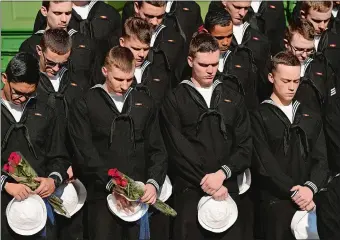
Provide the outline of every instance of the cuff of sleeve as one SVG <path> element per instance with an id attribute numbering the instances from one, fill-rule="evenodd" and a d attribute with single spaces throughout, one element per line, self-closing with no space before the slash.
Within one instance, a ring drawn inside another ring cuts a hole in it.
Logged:
<path id="1" fill-rule="evenodd" d="M 226 177 L 226 179 L 229 179 L 230 178 L 232 174 L 230 168 L 228 166 L 224 165 L 221 167 L 221 170 L 225 173 Z"/>
<path id="2" fill-rule="evenodd" d="M 106 188 L 109 192 L 113 192 L 112 191 L 114 184 L 112 180 L 112 179 L 107 183 Z"/>
<path id="3" fill-rule="evenodd" d="M 5 175 L 1 175 L 0 180 L 1 191 L 3 191 L 3 186 L 4 188 L 6 181 L 7 183 L 8 178 L 9 177 Z"/>
<path id="4" fill-rule="evenodd" d="M 292 199 L 296 194 L 297 194 L 298 190 L 297 190 L 293 192 L 291 196 Z"/>
<path id="5" fill-rule="evenodd" d="M 48 177 L 54 179 L 56 187 L 58 187 L 63 181 L 63 179 L 60 173 L 56 172 L 51 172 L 53 173 L 50 173 Z"/>
<path id="6" fill-rule="evenodd" d="M 318 192 L 318 188 L 313 182 L 309 181 L 308 181 L 306 182 L 305 182 L 304 186 L 305 186 L 311 189 L 314 194 L 316 194 Z"/>
<path id="7" fill-rule="evenodd" d="M 158 193 L 159 191 L 159 186 L 157 182 L 153 179 L 150 179 L 146 182 L 150 184 L 152 184 L 156 189 Z"/>

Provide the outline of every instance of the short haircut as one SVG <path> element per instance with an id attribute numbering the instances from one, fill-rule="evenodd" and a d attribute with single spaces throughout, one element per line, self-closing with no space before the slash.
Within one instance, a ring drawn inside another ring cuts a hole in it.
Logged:
<path id="1" fill-rule="evenodd" d="M 209 32 L 217 25 L 219 25 L 223 27 L 228 26 L 233 23 L 230 15 L 224 8 L 220 8 L 213 11 L 209 11 L 206 16 L 205 19 L 204 26 Z"/>
<path id="2" fill-rule="evenodd" d="M 197 33 L 199 34 L 194 35 L 190 43 L 189 50 L 189 54 L 187 54 L 191 57 L 195 57 L 196 53 L 199 52 L 203 53 L 212 52 L 219 50 L 219 46 L 218 43 L 214 37 L 208 33 Z"/>
<path id="3" fill-rule="evenodd" d="M 131 17 L 126 20 L 126 21 L 122 30 L 122 37 L 127 38 L 135 37 L 136 38 L 141 42 L 145 44 L 150 44 L 153 31 L 153 29 L 151 25 L 145 20 L 139 17 Z"/>
<path id="4" fill-rule="evenodd" d="M 301 4 L 301 10 L 305 12 L 305 14 L 308 14 L 310 9 L 312 9 L 318 12 L 326 12 L 330 10 L 330 7 L 331 9 L 333 5 L 332 1 L 302 1 Z"/>
<path id="5" fill-rule="evenodd" d="M 293 53 L 287 51 L 283 51 L 278 53 L 272 58 L 271 63 L 271 72 L 275 71 L 277 69 L 278 65 L 295 66 L 301 66 L 301 64 L 299 60 Z"/>
<path id="6" fill-rule="evenodd" d="M 42 1 L 42 6 L 46 8 L 48 10 L 49 10 L 50 2 L 58 3 L 61 2 L 71 2 L 71 0 L 65 0 L 63 1 Z"/>
<path id="7" fill-rule="evenodd" d="M 104 65 L 107 69 L 111 69 L 112 65 L 113 66 L 119 69 L 124 72 L 129 73 L 133 70 L 135 66 L 135 62 L 133 53 L 128 48 L 119 46 L 117 46 L 110 49 L 105 58 Z"/>
<path id="8" fill-rule="evenodd" d="M 7 76 L 8 82 L 19 83 L 35 84 L 37 85 L 39 81 L 39 73 L 40 73 L 38 60 L 32 54 L 24 52 L 23 52 L 16 54 L 10 61 L 7 66 L 5 72 Z"/>
<path id="9" fill-rule="evenodd" d="M 308 21 L 304 19 L 300 19 L 297 21 L 293 21 L 286 27 L 285 34 L 285 38 L 289 43 L 292 39 L 294 34 L 297 33 L 301 35 L 304 38 L 311 41 L 314 40 L 315 32 L 313 25 Z"/>
<path id="10" fill-rule="evenodd" d="M 156 7 L 163 7 L 165 6 L 167 2 L 163 0 L 164 1 L 160 0 L 162 1 L 136 1 L 138 4 L 139 9 L 143 4 L 145 2 Z"/>
<path id="11" fill-rule="evenodd" d="M 41 47 L 43 52 L 44 52 L 48 49 L 53 52 L 59 55 L 63 55 L 67 53 L 71 50 L 72 46 L 72 40 L 68 33 L 65 30 L 61 29 L 49 29 L 44 32 L 40 42 L 40 47 Z"/>

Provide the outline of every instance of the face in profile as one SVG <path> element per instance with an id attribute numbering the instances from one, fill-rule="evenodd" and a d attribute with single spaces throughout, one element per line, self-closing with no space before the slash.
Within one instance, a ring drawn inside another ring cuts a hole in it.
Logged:
<path id="1" fill-rule="evenodd" d="M 45 73 L 50 77 L 56 76 L 61 69 L 62 68 L 67 66 L 68 65 L 68 61 L 71 51 L 71 50 L 68 52 L 64 54 L 58 54 L 52 51 L 48 48 L 44 51 L 42 51 L 41 47 L 37 45 L 37 52 L 39 56 L 40 71 Z"/>
<path id="2" fill-rule="evenodd" d="M 300 66 L 289 66 L 281 64 L 279 64 L 273 71 L 272 73 L 269 73 L 268 78 L 271 83 L 273 83 L 273 94 L 280 100 L 282 104 L 288 105 L 293 99 L 295 95 L 300 82 Z"/>
<path id="3" fill-rule="evenodd" d="M 134 37 L 130 37 L 120 38 L 120 46 L 129 48 L 133 54 L 136 63 L 135 67 L 139 67 L 142 65 L 148 54 L 150 49 L 150 45 L 142 42 L 137 38 L 133 36 Z"/>
<path id="4" fill-rule="evenodd" d="M 59 28 L 66 29 L 68 26 L 69 22 L 71 18 L 72 10 L 72 2 L 70 1 L 66 2 L 60 1 L 61 2 L 56 2 L 50 1 L 48 10 L 43 6 L 41 7 L 41 11 L 42 15 L 46 17 L 47 21 L 47 26 L 52 29 Z"/>
<path id="5" fill-rule="evenodd" d="M 143 2 L 140 7 L 136 1 L 134 4 L 134 7 L 136 15 L 145 20 L 149 22 L 155 28 L 162 23 L 163 19 L 165 15 L 165 5 L 160 7 L 156 6 L 154 6 L 146 2 Z"/>
<path id="6" fill-rule="evenodd" d="M 112 66 L 102 68 L 102 72 L 106 79 L 107 88 L 110 93 L 114 93 L 119 96 L 123 96 L 127 91 L 130 87 L 133 81 L 134 75 L 134 68 L 129 72 L 125 72 L 113 65 L 110 65 Z"/>
<path id="7" fill-rule="evenodd" d="M 226 52 L 229 48 L 230 46 L 233 34 L 233 26 L 231 22 L 228 26 L 215 25 L 210 31 L 210 33 L 217 41 L 219 45 L 219 48 L 222 53 Z"/>
<path id="8" fill-rule="evenodd" d="M 232 21 L 234 25 L 239 25 L 243 23 L 243 20 L 246 15 L 251 4 L 251 1 L 222 1 L 222 3 L 225 7 L 225 8 L 229 13 L 231 15 Z"/>
<path id="9" fill-rule="evenodd" d="M 16 105 L 22 104 L 28 101 L 29 98 L 35 95 L 36 85 L 37 84 L 30 84 L 23 82 L 10 82 L 7 77 L 7 76 L 4 72 L 2 75 L 2 82 L 4 83 L 3 92 L 3 93 L 5 100 L 9 101 Z"/>
<path id="10" fill-rule="evenodd" d="M 327 29 L 331 16 L 332 12 L 332 8 L 325 12 L 319 12 L 311 8 L 308 13 L 309 14 L 305 14 L 302 10 L 301 15 L 302 17 L 307 19 L 313 25 L 315 32 L 315 34 L 320 35 Z"/>
<path id="11" fill-rule="evenodd" d="M 218 67 L 219 62 L 220 50 L 213 52 L 207 52 L 205 53 L 201 52 L 197 52 L 194 57 L 189 56 L 188 58 L 188 62 L 189 66 L 192 68 L 192 78 L 202 87 L 208 87 L 212 84 L 216 74 Z"/>
<path id="12" fill-rule="evenodd" d="M 293 53 L 299 60 L 302 64 L 311 54 L 313 54 L 315 50 L 314 44 L 314 41 L 312 40 L 305 39 L 302 35 L 296 32 L 297 33 L 294 33 L 290 42 L 285 45 L 287 50 Z"/>

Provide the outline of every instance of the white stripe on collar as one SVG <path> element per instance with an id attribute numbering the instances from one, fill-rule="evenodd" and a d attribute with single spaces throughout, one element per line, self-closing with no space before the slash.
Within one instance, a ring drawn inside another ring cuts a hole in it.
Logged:
<path id="1" fill-rule="evenodd" d="M 245 33 L 247 29 L 250 25 L 248 22 L 244 22 L 243 29 L 243 33 L 242 38 L 243 40 L 244 33 Z"/>
<path id="2" fill-rule="evenodd" d="M 69 35 L 71 36 L 76 33 L 78 32 L 74 29 L 70 29 L 68 32 Z"/>
<path id="3" fill-rule="evenodd" d="M 224 66 L 226 61 L 231 52 L 230 50 L 226 50 L 228 51 L 224 53 L 223 60 L 223 68 Z"/>
<path id="4" fill-rule="evenodd" d="M 45 30 L 37 30 L 39 31 L 35 32 L 35 34 L 44 34 Z"/>
<path id="5" fill-rule="evenodd" d="M 159 24 L 152 35 L 152 37 L 150 43 L 150 47 L 153 47 L 156 39 L 158 35 L 162 30 L 162 29 L 166 27 L 165 25 L 161 24 L 160 25 Z"/>
<path id="6" fill-rule="evenodd" d="M 91 0 L 91 2 L 89 4 L 89 12 L 90 12 L 92 8 L 98 1 L 99 0 Z"/>
<path id="7" fill-rule="evenodd" d="M 292 108 L 293 114 L 292 118 L 294 122 L 296 112 L 299 106 L 300 106 L 300 102 L 296 100 L 292 103 Z M 265 103 L 273 105 L 281 110 L 277 104 L 271 99 L 266 99 L 268 100 L 264 100 L 261 104 L 264 104 Z"/>
<path id="8" fill-rule="evenodd" d="M 167 1 L 166 8 L 165 12 L 168 13 L 171 11 L 171 8 L 174 1 Z"/>
<path id="9" fill-rule="evenodd" d="M 142 65 L 141 68 L 141 73 L 143 76 L 143 73 L 148 65 L 152 63 L 151 62 L 147 60 L 145 60 Z"/>
<path id="10" fill-rule="evenodd" d="M 192 87 L 196 89 L 196 87 L 192 81 L 188 80 L 184 80 L 179 84 L 187 84 Z M 213 85 L 213 91 L 219 84 L 223 83 L 219 80 L 217 79 L 213 82 L 212 87 Z"/>
<path id="11" fill-rule="evenodd" d="M 107 88 L 105 87 L 105 83 L 103 84 L 97 84 L 90 88 L 90 89 L 101 88 L 110 96 L 111 95 L 107 92 Z M 125 101 L 130 93 L 130 92 L 134 89 L 130 87 L 124 95 L 124 97 L 123 101 L 125 102 Z"/>
<path id="12" fill-rule="evenodd" d="M 309 58 L 305 60 L 301 67 L 301 71 L 300 76 L 302 77 L 304 76 L 307 69 L 309 65 L 313 60 L 312 58 Z"/>

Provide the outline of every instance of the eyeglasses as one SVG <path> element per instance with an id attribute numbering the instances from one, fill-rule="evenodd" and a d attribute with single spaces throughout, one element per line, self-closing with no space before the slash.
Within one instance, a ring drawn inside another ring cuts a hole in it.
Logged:
<path id="1" fill-rule="evenodd" d="M 46 58 L 45 54 L 43 52 L 42 56 L 43 55 L 45 63 L 45 65 L 52 68 L 56 66 L 57 64 L 59 67 L 60 68 L 67 66 L 69 61 L 68 60 L 64 62 L 61 63 L 55 62 Z"/>
<path id="2" fill-rule="evenodd" d="M 23 97 L 25 97 L 25 100 L 30 99 L 28 98 L 34 97 L 36 96 L 36 92 L 35 91 L 30 93 L 23 93 L 18 91 L 13 88 L 12 87 L 10 83 L 8 84 L 11 92 L 11 97 L 13 101 L 16 100 L 18 100 L 22 102 L 25 102 L 20 100 Z"/>
<path id="3" fill-rule="evenodd" d="M 315 49 L 313 48 L 308 49 L 298 48 L 294 46 L 290 45 L 292 49 L 296 52 L 309 54 L 313 54 L 315 51 Z"/>

